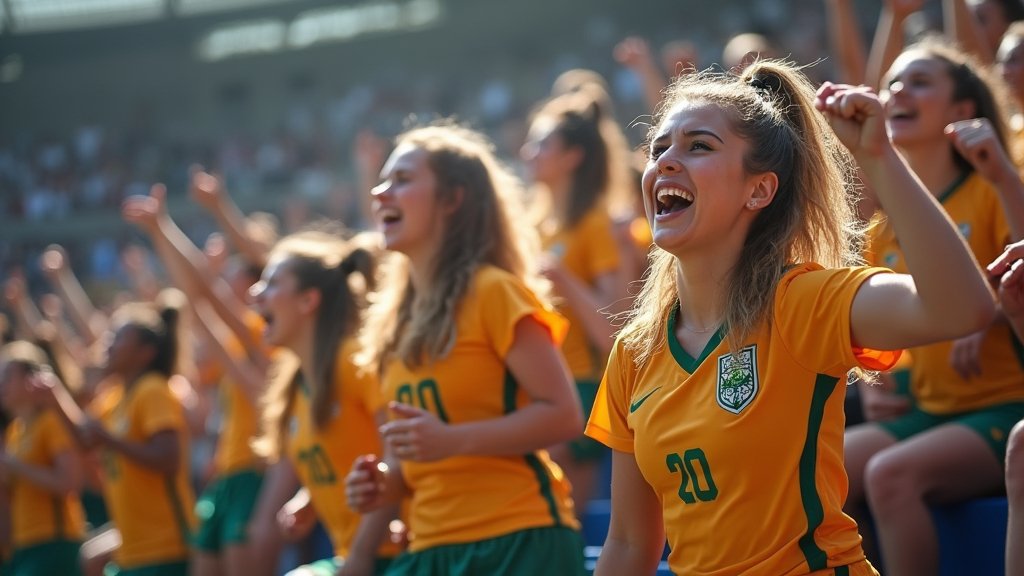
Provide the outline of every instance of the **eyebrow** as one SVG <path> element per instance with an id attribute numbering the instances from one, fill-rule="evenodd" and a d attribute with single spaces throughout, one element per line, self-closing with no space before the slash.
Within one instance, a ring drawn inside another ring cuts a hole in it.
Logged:
<path id="1" fill-rule="evenodd" d="M 695 130 L 683 131 L 683 136 L 690 138 L 697 136 L 709 136 L 723 144 L 725 144 L 721 137 L 709 130 L 705 129 L 693 129 Z M 652 142 L 660 141 L 670 137 L 670 133 L 664 132 L 659 134 L 652 139 Z"/>

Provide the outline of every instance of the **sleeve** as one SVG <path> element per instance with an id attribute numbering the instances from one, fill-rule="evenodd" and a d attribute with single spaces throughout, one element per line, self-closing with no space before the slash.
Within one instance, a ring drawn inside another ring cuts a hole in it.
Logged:
<path id="1" fill-rule="evenodd" d="M 613 227 L 613 223 L 602 206 L 594 209 L 602 212 L 593 214 L 588 219 L 590 223 L 576 232 L 582 236 L 577 239 L 586 246 L 588 258 L 587 266 L 592 278 L 600 276 L 615 271 L 620 265 L 619 245 L 615 238 Z"/>
<path id="2" fill-rule="evenodd" d="M 610 355 L 606 369 L 595 399 L 591 414 L 585 429 L 585 434 L 617 451 L 629 453 L 634 453 L 634 437 L 627 421 L 630 392 L 632 388 L 631 378 L 636 372 L 632 369 L 633 360 L 623 348 L 620 340 L 617 340 Z"/>
<path id="3" fill-rule="evenodd" d="M 145 383 L 145 387 L 137 391 L 132 408 L 132 419 L 137 422 L 144 436 L 148 438 L 157 433 L 168 430 L 182 430 L 185 426 L 184 417 L 181 406 L 166 385 L 158 381 L 152 380 Z"/>
<path id="4" fill-rule="evenodd" d="M 387 403 L 383 395 L 379 378 L 370 370 L 356 364 L 355 358 L 357 349 L 355 340 L 351 339 L 342 346 L 336 359 L 335 376 L 335 393 L 339 399 L 352 399 L 359 403 L 364 411 L 372 415 L 385 407 Z"/>
<path id="5" fill-rule="evenodd" d="M 886 370 L 892 367 L 900 357 L 902 351 L 881 351 L 855 347 L 852 341 L 850 315 L 853 299 L 866 279 L 876 274 L 890 272 L 885 268 L 862 267 L 827 270 L 807 266 L 784 277 L 777 290 L 774 313 L 777 329 L 783 343 L 799 364 L 814 372 L 840 377 L 854 367 L 876 370 Z"/>
<path id="6" fill-rule="evenodd" d="M 478 287 L 480 291 L 479 298 L 484 329 L 495 350 L 503 359 L 514 344 L 515 329 L 520 320 L 530 316 L 548 330 L 555 345 L 560 345 L 568 329 L 568 323 L 566 319 L 550 308 L 544 305 L 526 286 L 510 275 L 494 273 L 488 273 L 487 277 L 482 279 Z"/>
<path id="7" fill-rule="evenodd" d="M 49 411 L 44 414 L 43 428 L 42 430 L 46 445 L 46 450 L 51 455 L 55 455 L 74 449 L 73 442 L 69 432 L 60 421 L 56 414 Z"/>

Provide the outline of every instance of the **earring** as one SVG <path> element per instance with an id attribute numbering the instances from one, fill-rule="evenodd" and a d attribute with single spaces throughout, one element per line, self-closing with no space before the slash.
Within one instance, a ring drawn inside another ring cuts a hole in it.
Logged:
<path id="1" fill-rule="evenodd" d="M 757 203 L 755 200 L 752 200 L 748 201 L 747 205 L 749 208 L 753 208 L 756 207 Z"/>

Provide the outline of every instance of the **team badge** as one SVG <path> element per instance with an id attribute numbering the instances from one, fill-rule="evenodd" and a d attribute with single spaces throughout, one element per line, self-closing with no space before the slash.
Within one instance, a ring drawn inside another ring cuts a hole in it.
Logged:
<path id="1" fill-rule="evenodd" d="M 972 228 L 970 222 L 958 223 L 958 229 L 960 233 L 965 239 L 969 239 L 971 234 Z"/>
<path id="2" fill-rule="evenodd" d="M 758 375 L 756 360 L 756 345 L 751 345 L 740 350 L 735 354 L 726 354 L 718 357 L 718 370 L 716 392 L 716 398 L 719 405 L 725 410 L 734 414 L 740 414 L 755 398 L 759 388 Z"/>

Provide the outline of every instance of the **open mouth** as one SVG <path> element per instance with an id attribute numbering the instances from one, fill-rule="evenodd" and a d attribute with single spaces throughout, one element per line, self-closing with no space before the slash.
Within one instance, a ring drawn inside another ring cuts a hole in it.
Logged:
<path id="1" fill-rule="evenodd" d="M 917 116 L 917 114 L 913 112 L 905 110 L 895 110 L 889 114 L 889 120 L 891 121 L 914 120 Z"/>
<path id="2" fill-rule="evenodd" d="M 378 210 L 378 217 L 380 222 L 385 225 L 394 224 L 402 220 L 401 212 L 394 208 L 382 208 Z"/>
<path id="3" fill-rule="evenodd" d="M 694 200 L 694 196 L 691 192 L 678 188 L 670 188 L 666 187 L 658 190 L 656 196 L 656 215 L 666 215 L 682 211 L 691 206 Z"/>

